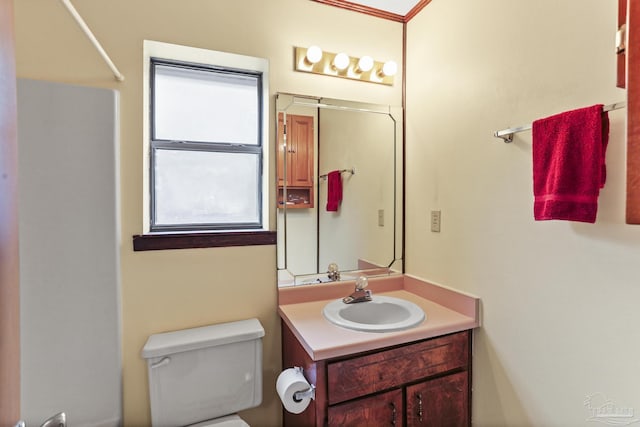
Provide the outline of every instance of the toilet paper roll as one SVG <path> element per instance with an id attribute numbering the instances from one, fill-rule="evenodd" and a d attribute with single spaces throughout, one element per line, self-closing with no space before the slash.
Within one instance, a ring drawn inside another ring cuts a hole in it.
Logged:
<path id="1" fill-rule="evenodd" d="M 302 372 L 302 369 L 295 367 L 286 369 L 280 373 L 277 379 L 276 386 L 277 392 L 285 409 L 289 412 L 294 414 L 298 414 L 304 411 L 308 406 L 311 399 L 310 397 L 306 397 L 300 400 L 296 400 L 293 395 L 297 392 L 310 390 L 311 386 L 305 378 Z"/>

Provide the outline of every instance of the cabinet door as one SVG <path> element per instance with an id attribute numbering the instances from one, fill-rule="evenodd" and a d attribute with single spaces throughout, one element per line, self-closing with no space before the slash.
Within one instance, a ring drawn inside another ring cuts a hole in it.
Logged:
<path id="1" fill-rule="evenodd" d="M 626 223 L 631 224 L 640 224 L 640 1 L 628 1 L 627 17 L 629 24 L 627 30 L 628 44 L 626 50 L 628 76 L 626 76 L 627 88 L 627 172 Z"/>
<path id="2" fill-rule="evenodd" d="M 286 138 L 286 147 L 285 145 L 284 130 L 285 132 L 283 113 L 278 113 L 278 136 L 277 169 L 278 186 L 301 187 L 309 187 L 313 186 L 314 163 L 314 129 L 313 116 L 287 115 Z M 285 172 L 285 160 L 286 162 L 286 175 Z"/>
<path id="3" fill-rule="evenodd" d="M 407 426 L 457 427 L 470 426 L 469 405 L 469 393 L 468 372 L 464 371 L 459 373 L 446 376 L 407 387 Z"/>
<path id="4" fill-rule="evenodd" d="M 313 116 L 287 115 L 287 124 L 288 162 L 288 185 L 293 187 L 312 186 L 313 182 L 314 137 L 313 120 Z"/>
<path id="5" fill-rule="evenodd" d="M 398 389 L 384 393 L 329 407 L 328 410 L 328 426 L 352 427 L 359 426 L 363 427 L 390 426 L 403 426 L 403 405 L 402 390 Z"/>

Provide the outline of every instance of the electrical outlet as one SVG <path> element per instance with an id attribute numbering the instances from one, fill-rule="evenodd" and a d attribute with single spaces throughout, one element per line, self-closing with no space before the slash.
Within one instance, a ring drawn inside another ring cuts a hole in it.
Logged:
<path id="1" fill-rule="evenodd" d="M 379 211 L 378 209 L 378 226 L 383 227 L 384 225 L 384 209 L 380 209 Z"/>
<path id="2" fill-rule="evenodd" d="M 434 211 L 431 211 L 430 224 L 431 228 L 431 232 L 440 232 L 441 224 L 441 212 L 440 210 Z"/>

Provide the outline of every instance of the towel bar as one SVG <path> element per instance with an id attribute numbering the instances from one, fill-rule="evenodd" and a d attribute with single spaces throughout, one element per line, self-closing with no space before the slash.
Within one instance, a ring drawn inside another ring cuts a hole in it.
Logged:
<path id="1" fill-rule="evenodd" d="M 513 134 L 524 131 L 532 129 L 532 124 L 528 124 L 520 126 L 497 131 L 494 132 L 494 137 L 502 139 L 505 143 L 511 143 L 513 140 Z M 602 111 L 606 112 L 619 109 L 626 107 L 626 102 L 622 101 L 604 106 Z"/>
<path id="2" fill-rule="evenodd" d="M 355 168 L 350 168 L 352 169 L 343 169 L 339 170 L 340 173 L 344 173 L 346 172 L 352 174 L 350 175 L 355 175 Z M 320 175 L 319 178 L 324 180 L 327 179 L 328 175 L 329 174 L 322 174 L 324 175 Z"/>

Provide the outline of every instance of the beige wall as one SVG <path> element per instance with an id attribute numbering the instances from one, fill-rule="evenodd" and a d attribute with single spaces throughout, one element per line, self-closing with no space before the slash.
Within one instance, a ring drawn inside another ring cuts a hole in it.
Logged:
<path id="1" fill-rule="evenodd" d="M 492 137 L 493 131 L 575 107 L 624 100 L 625 92 L 615 88 L 613 45 L 616 1 L 582 0 L 528 2 L 508 0 L 435 0 L 408 24 L 407 135 L 407 272 L 482 296 L 484 325 L 475 337 L 473 418 L 477 425 L 584 425 L 590 414 L 583 401 L 601 392 L 620 407 L 640 409 L 636 378 L 640 376 L 637 302 L 640 298 L 637 269 L 640 258 L 640 228 L 624 225 L 624 110 L 612 113 L 611 139 L 607 155 L 609 178 L 601 197 L 597 225 L 532 221 L 530 133 L 519 134 L 510 146 Z M 116 84 L 108 70 L 58 2 L 39 0 L 15 1 L 18 76 L 114 88 L 121 90 L 122 291 L 125 424 L 134 427 L 149 422 L 145 366 L 139 354 L 146 337 L 154 332 L 257 316 L 265 326 L 265 403 L 245 416 L 256 425 L 278 424 L 280 408 L 271 386 L 279 369 L 280 357 L 275 278 L 275 247 L 211 249 L 133 253 L 130 236 L 142 232 L 142 39 L 149 39 L 269 58 L 271 69 L 271 91 L 294 92 L 400 105 L 400 84 L 392 88 L 292 72 L 292 46 L 317 43 L 329 50 L 401 60 L 402 25 L 302 0 L 191 1 L 147 0 L 78 0 L 74 2 L 127 79 Z M 428 211 L 442 209 L 442 233 L 429 233 Z"/>
<path id="2" fill-rule="evenodd" d="M 408 25 L 407 74 L 407 272 L 481 296 L 484 326 L 474 335 L 474 424 L 480 426 L 582 426 L 591 415 L 584 403 L 587 398 L 600 392 L 620 408 L 640 409 L 638 388 L 640 343 L 638 336 L 640 289 L 640 227 L 624 225 L 625 171 L 625 110 L 611 112 L 611 136 L 607 155 L 608 181 L 601 195 L 596 225 L 558 221 L 534 222 L 532 210 L 531 132 L 519 133 L 511 145 L 492 137 L 493 132 L 569 109 L 624 100 L 625 91 L 615 88 L 614 40 L 617 2 L 612 0 L 523 1 L 503 0 L 434 0 Z M 442 233 L 430 233 L 427 213 L 434 208 L 442 210 Z M 596 394 L 593 404 L 603 397 Z"/>
<path id="3" fill-rule="evenodd" d="M 48 0 L 18 0 L 15 4 L 18 77 L 48 80 L 119 89 L 121 96 L 121 234 L 123 346 L 124 419 L 127 426 L 149 425 L 146 366 L 139 353 L 148 335 L 158 332 L 258 316 L 266 330 L 264 345 L 265 396 L 262 406 L 243 414 L 249 423 L 262 426 L 279 425 L 280 405 L 273 391 L 276 376 L 281 364 L 275 269 L 277 250 L 272 246 L 145 252 L 132 252 L 131 236 L 142 232 L 143 159 L 142 134 L 142 41 L 147 39 L 268 58 L 270 62 L 270 92 L 282 91 L 397 105 L 401 105 L 401 84 L 390 87 L 293 72 L 293 45 L 306 46 L 317 43 L 330 51 L 343 50 L 354 56 L 370 55 L 377 59 L 393 59 L 401 63 L 402 25 L 308 1 L 294 0 L 219 0 L 215 1 L 127 0 L 75 0 L 74 4 L 124 75 L 126 81 L 118 83 L 60 3 Z M 271 128 L 271 149 L 274 150 L 275 128 Z"/>

